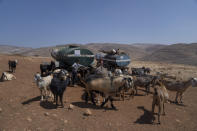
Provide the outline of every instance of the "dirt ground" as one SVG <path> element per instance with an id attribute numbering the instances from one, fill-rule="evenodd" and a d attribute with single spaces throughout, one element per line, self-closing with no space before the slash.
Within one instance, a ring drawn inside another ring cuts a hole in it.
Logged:
<path id="1" fill-rule="evenodd" d="M 99 106 L 94 106 L 90 103 L 86 105 L 81 98 L 83 93 L 83 88 L 79 87 L 68 87 L 64 94 L 64 99 L 65 107 L 56 109 L 52 102 L 44 102 L 40 103 L 40 93 L 34 81 L 33 77 L 36 72 L 39 72 L 39 63 L 50 60 L 50 58 L 23 57 L 19 56 L 10 56 L 0 55 L 0 75 L 4 71 L 8 71 L 8 60 L 18 59 L 19 63 L 17 67 L 15 75 L 17 79 L 12 81 L 0 82 L 0 131 L 24 131 L 28 130 L 37 131 L 35 130 L 46 131 L 62 130 L 71 131 L 103 131 L 107 130 L 112 131 L 132 131 L 130 130 L 139 131 L 178 131 L 193 131 L 197 130 L 197 88 L 190 88 L 186 91 L 183 100 L 185 105 L 166 104 L 166 116 L 161 116 L 161 125 L 151 123 L 152 118 L 157 120 L 157 116 L 151 116 L 152 93 L 146 97 L 142 87 L 138 95 L 133 99 L 122 101 L 115 101 L 114 104 L 118 110 L 113 110 L 110 108 L 110 104 L 105 106 L 105 108 L 99 108 Z M 174 75 L 181 79 L 187 79 L 190 77 L 197 77 L 197 67 L 159 63 L 132 61 L 132 67 L 141 67 L 143 66 L 150 67 L 154 72 L 161 71 Z M 88 109 L 92 112 L 92 116 L 84 116 L 84 112 Z M 175 99 L 175 92 L 169 92 L 171 101 Z M 72 111 L 68 109 L 69 104 L 75 105 Z"/>

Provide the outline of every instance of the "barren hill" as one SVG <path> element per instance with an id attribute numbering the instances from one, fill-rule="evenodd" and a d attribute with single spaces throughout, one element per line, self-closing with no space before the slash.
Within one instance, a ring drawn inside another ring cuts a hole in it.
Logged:
<path id="1" fill-rule="evenodd" d="M 0 45 L 0 53 L 3 54 L 20 54 L 24 52 L 32 50 L 32 48 L 25 47 L 21 47 L 6 45 Z"/>
<path id="2" fill-rule="evenodd" d="M 90 50 L 95 53 L 99 53 L 99 50 L 104 50 L 119 49 L 129 54 L 132 60 L 152 61 L 172 63 L 181 64 L 193 65 L 197 65 L 197 43 L 187 44 L 175 44 L 171 45 L 151 44 L 139 44 L 141 43 L 135 44 L 125 44 L 105 43 L 90 43 L 88 44 L 74 44 L 80 46 L 81 46 Z M 0 53 L 7 54 L 19 54 L 25 56 L 40 56 L 51 57 L 50 53 L 53 48 L 65 46 L 70 44 L 65 44 L 67 45 L 59 45 L 51 47 L 49 47 L 35 48 L 37 49 L 19 47 L 11 46 L 0 46 Z"/>
<path id="3" fill-rule="evenodd" d="M 144 57 L 148 53 L 144 51 L 144 49 L 136 47 L 131 45 L 123 44 L 104 43 L 91 43 L 89 44 L 83 44 L 85 45 L 78 44 L 74 44 L 85 48 L 86 48 L 90 50 L 95 53 L 98 53 L 100 49 L 101 50 L 104 50 L 119 49 L 125 52 L 131 56 L 132 60 L 134 60 Z M 46 47 L 34 49 L 30 50 L 32 51 L 23 52 L 22 55 L 29 56 L 36 56 L 34 55 L 41 56 L 50 56 L 50 53 L 53 48 L 56 48 L 57 46 L 52 47 Z M 65 45 L 57 45 L 59 46 L 58 47 L 64 46 L 67 46 Z M 66 44 L 68 45 L 70 44 Z"/>
<path id="4" fill-rule="evenodd" d="M 141 60 L 150 61 L 159 61 L 172 63 L 183 64 L 193 65 L 197 65 L 197 43 L 193 43 L 191 44 L 176 44 L 165 46 L 165 47 L 155 51 L 151 54 L 142 58 Z"/>
<path id="5" fill-rule="evenodd" d="M 145 43 L 147 44 L 143 43 L 145 44 L 141 43 L 136 43 L 131 45 L 139 48 L 144 50 L 143 51 L 147 53 L 148 54 L 150 54 L 156 51 L 157 50 L 161 49 L 167 46 L 168 45 L 160 44 L 149 44 Z"/>

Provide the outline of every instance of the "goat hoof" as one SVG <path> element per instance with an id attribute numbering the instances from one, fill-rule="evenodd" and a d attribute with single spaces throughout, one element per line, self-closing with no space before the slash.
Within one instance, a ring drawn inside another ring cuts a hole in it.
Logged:
<path id="1" fill-rule="evenodd" d="M 100 107 L 103 108 L 104 104 L 101 104 Z"/>
<path id="2" fill-rule="evenodd" d="M 111 105 L 112 109 L 117 110 L 117 108 L 116 107 L 112 105 L 112 107 Z"/>

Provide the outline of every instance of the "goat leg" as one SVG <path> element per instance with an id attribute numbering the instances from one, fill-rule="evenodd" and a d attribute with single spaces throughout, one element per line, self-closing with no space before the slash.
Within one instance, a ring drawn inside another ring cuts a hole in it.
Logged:
<path id="1" fill-rule="evenodd" d="M 88 103 L 88 99 L 89 97 L 87 92 L 85 92 L 85 103 L 87 104 Z"/>
<path id="2" fill-rule="evenodd" d="M 41 101 L 43 101 L 43 91 L 44 90 L 40 89 L 41 95 Z"/>
<path id="3" fill-rule="evenodd" d="M 129 97 L 129 100 L 131 96 L 133 100 L 135 93 L 136 92 L 132 89 L 131 88 L 131 93 Z"/>
<path id="4" fill-rule="evenodd" d="M 178 103 L 178 99 L 177 101 L 178 97 L 178 93 L 179 95 L 178 91 L 176 94 L 175 103 Z"/>
<path id="5" fill-rule="evenodd" d="M 94 95 L 92 91 L 91 94 L 91 100 L 94 106 L 95 104 L 96 106 L 96 104 L 94 100 Z"/>
<path id="6" fill-rule="evenodd" d="M 183 103 L 182 99 L 183 95 L 183 93 L 180 93 L 180 103 Z"/>
<path id="7" fill-rule="evenodd" d="M 154 115 L 154 111 L 156 103 L 156 102 L 155 98 L 153 98 L 152 107 L 152 112 Z M 153 95 L 153 97 L 154 97 L 154 96 Z"/>
<path id="8" fill-rule="evenodd" d="M 160 116 L 162 107 L 161 109 L 161 103 L 157 106 L 159 107 L 158 116 L 158 124 L 162 124 L 160 122 Z"/>
<path id="9" fill-rule="evenodd" d="M 110 95 L 109 98 L 111 103 L 111 107 L 114 109 L 116 109 L 116 108 L 113 104 L 113 99 Z"/>
<path id="10" fill-rule="evenodd" d="M 63 99 L 63 93 L 61 93 L 60 96 L 60 100 L 62 108 L 64 108 Z"/>
<path id="11" fill-rule="evenodd" d="M 161 114 L 165 116 L 166 115 L 165 111 L 164 102 L 163 103 L 163 114 Z"/>
<path id="12" fill-rule="evenodd" d="M 135 86 L 136 94 L 137 95 L 138 94 L 137 91 L 137 86 Z"/>
<path id="13" fill-rule="evenodd" d="M 58 94 L 56 94 L 56 106 L 58 106 Z"/>
<path id="14" fill-rule="evenodd" d="M 101 107 L 102 107 L 108 102 L 109 98 L 109 96 L 107 99 L 102 102 Z"/>
<path id="15" fill-rule="evenodd" d="M 53 94 L 54 96 L 53 102 L 55 103 L 56 101 L 56 94 Z"/>

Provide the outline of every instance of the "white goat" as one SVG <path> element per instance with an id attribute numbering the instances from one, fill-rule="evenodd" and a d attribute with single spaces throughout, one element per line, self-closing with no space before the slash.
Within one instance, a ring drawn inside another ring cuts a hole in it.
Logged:
<path id="1" fill-rule="evenodd" d="M 12 74 L 7 72 L 3 72 L 1 78 L 2 81 L 8 81 L 16 79 L 16 77 Z"/>
<path id="2" fill-rule="evenodd" d="M 47 98 L 49 95 L 49 97 L 53 97 L 53 96 L 50 90 L 50 87 L 49 87 L 51 83 L 51 81 L 53 78 L 53 76 L 51 75 L 44 77 L 40 77 L 42 76 L 38 73 L 36 74 L 35 74 L 34 78 L 38 87 L 39 87 L 41 94 L 41 101 L 43 101 L 43 97 Z"/>

